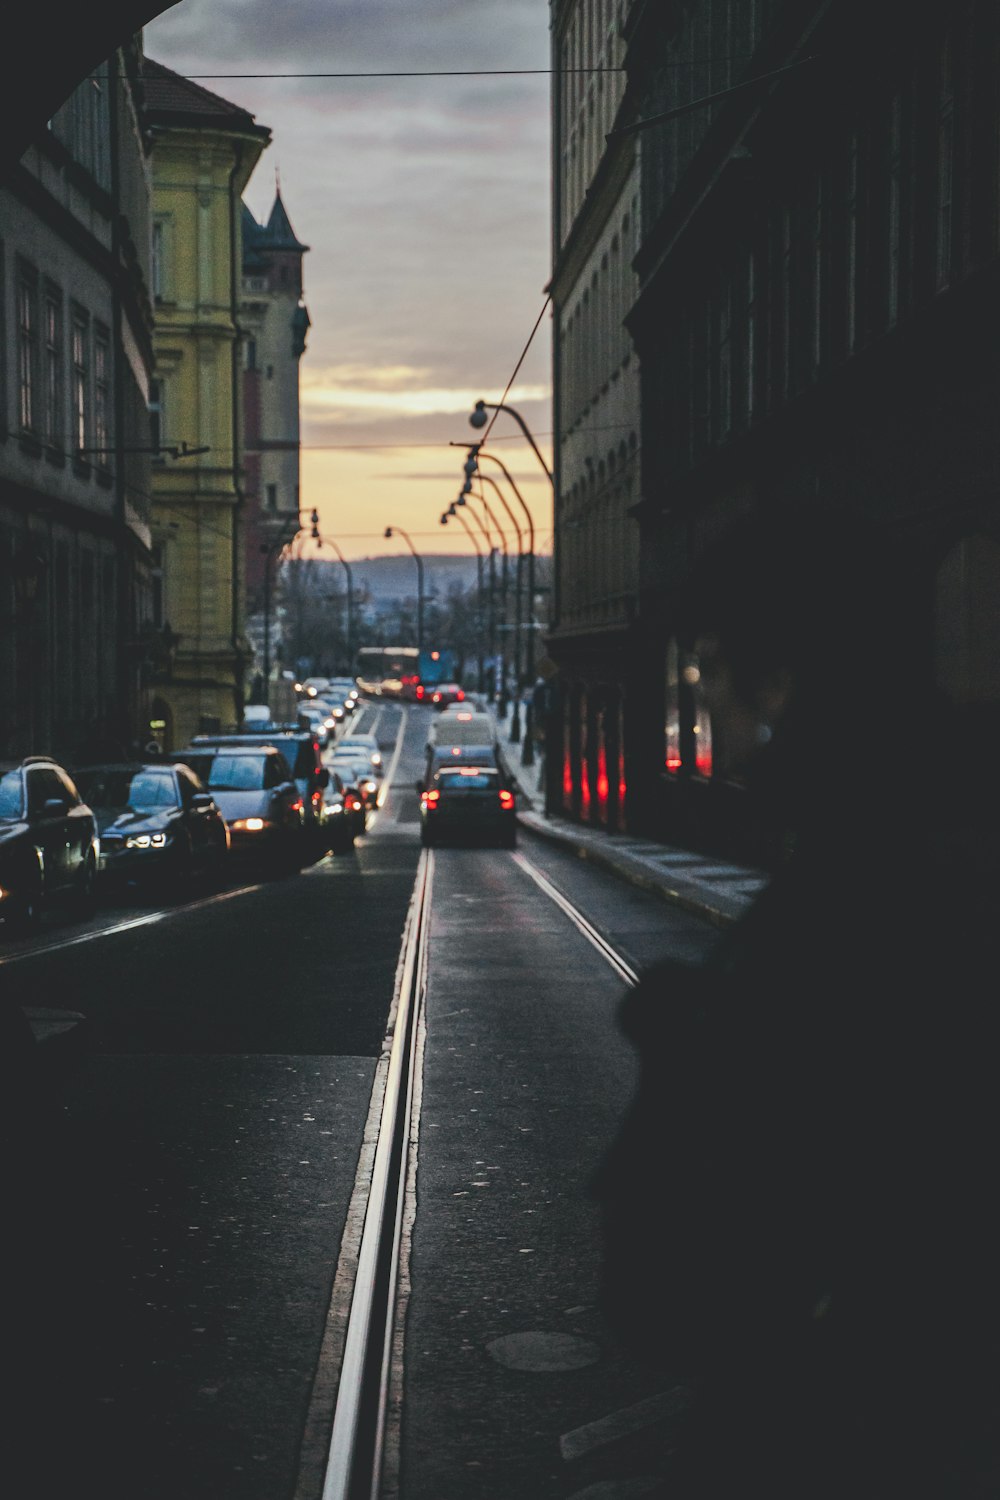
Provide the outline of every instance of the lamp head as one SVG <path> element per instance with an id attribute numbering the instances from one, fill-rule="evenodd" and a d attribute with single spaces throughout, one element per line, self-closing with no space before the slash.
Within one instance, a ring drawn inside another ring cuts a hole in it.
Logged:
<path id="1" fill-rule="evenodd" d="M 470 494 L 472 491 L 471 478 L 467 478 L 464 483 L 460 492 L 464 496 Z"/>
<path id="2" fill-rule="evenodd" d="M 484 427 L 488 419 L 485 407 L 485 403 L 482 399 L 476 402 L 475 409 L 469 417 L 469 422 L 472 427 L 478 429 Z"/>
<path id="3" fill-rule="evenodd" d="M 385 530 L 384 535 L 386 539 L 391 539 L 393 535 L 393 529 L 391 526 L 387 526 Z"/>
<path id="4" fill-rule="evenodd" d="M 465 506 L 467 502 L 464 493 L 460 493 L 453 503 L 453 505 L 458 507 Z"/>
<path id="5" fill-rule="evenodd" d="M 441 515 L 440 519 L 440 523 L 442 526 L 447 525 L 448 520 L 450 515 L 446 512 Z"/>

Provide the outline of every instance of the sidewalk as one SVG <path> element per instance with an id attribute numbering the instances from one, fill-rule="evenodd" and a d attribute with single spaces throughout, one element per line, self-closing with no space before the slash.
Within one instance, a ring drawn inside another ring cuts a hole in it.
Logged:
<path id="1" fill-rule="evenodd" d="M 741 917 L 769 878 L 762 871 L 628 834 L 609 833 L 544 813 L 543 766 L 540 757 L 527 767 L 521 762 L 523 743 L 510 743 L 510 712 L 499 722 L 501 743 L 522 790 L 518 819 L 523 826 L 546 839 L 574 850 L 580 858 L 591 860 L 636 885 L 660 894 L 665 900 L 705 917 L 721 928 Z"/>

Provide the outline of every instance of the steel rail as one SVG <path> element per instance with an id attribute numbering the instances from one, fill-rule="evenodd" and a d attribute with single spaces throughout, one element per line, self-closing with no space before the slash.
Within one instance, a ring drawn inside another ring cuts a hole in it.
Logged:
<path id="1" fill-rule="evenodd" d="M 399 1258 L 405 1197 L 408 1142 L 414 1089 L 415 1039 L 426 988 L 428 910 L 434 856 L 422 851 L 404 935 L 400 983 L 378 1135 L 346 1335 L 321 1500 L 377 1500 L 381 1476 Z"/>
<path id="2" fill-rule="evenodd" d="M 521 853 L 514 853 L 512 857 L 518 865 L 567 916 L 582 934 L 606 960 L 620 979 L 631 987 L 635 987 L 639 981 L 639 975 L 616 951 L 579 910 Z"/>

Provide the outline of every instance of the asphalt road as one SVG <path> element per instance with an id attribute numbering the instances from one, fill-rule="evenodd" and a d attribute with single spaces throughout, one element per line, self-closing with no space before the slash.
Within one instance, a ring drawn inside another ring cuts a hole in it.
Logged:
<path id="1" fill-rule="evenodd" d="M 6 1282 L 12 1471 L 32 1475 L 23 1491 L 44 1500 L 83 1488 L 120 1500 L 319 1500 L 324 1420 L 310 1401 L 419 852 L 416 792 L 429 711 L 410 709 L 387 800 L 353 856 L 327 859 L 300 875 L 219 894 L 141 926 L 122 926 L 144 911 L 104 910 L 85 929 L 49 923 L 27 957 L 0 948 L 0 981 L 8 1004 L 67 1006 L 88 1017 L 82 1055 L 12 1088 L 11 1268 Z M 525 836 L 517 856 L 498 850 L 435 850 L 421 1110 L 414 1145 L 386 1490 L 406 1500 L 570 1496 L 599 1481 L 624 1498 L 656 1482 L 685 1393 L 681 1374 L 637 1369 L 615 1348 L 594 1306 L 599 1250 L 588 1182 L 632 1088 L 632 1058 L 614 1023 L 623 983 L 518 862 L 522 855 L 550 876 L 637 968 L 667 948 L 693 953 L 712 936 L 703 923 Z M 403 712 L 385 705 L 376 729 L 390 753 Z"/>

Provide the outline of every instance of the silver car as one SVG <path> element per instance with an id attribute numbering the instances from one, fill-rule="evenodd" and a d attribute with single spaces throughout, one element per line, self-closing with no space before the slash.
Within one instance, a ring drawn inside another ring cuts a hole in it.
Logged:
<path id="1" fill-rule="evenodd" d="M 175 754 L 174 758 L 189 766 L 201 780 L 229 826 L 232 853 L 262 861 L 275 872 L 302 866 L 308 856 L 302 795 L 283 752 L 272 746 L 192 746 Z"/>

